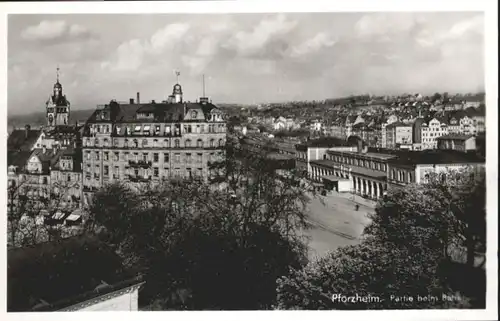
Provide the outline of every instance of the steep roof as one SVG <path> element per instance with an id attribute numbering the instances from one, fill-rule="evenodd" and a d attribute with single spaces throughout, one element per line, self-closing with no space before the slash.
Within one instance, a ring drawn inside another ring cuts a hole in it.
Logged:
<path id="1" fill-rule="evenodd" d="M 446 134 L 448 135 L 443 135 L 437 138 L 437 140 L 466 140 L 472 137 L 474 137 L 473 135 L 459 134 Z"/>
<path id="2" fill-rule="evenodd" d="M 39 244 L 32 247 L 16 248 L 8 250 L 7 259 L 8 282 L 7 307 L 9 312 L 31 311 L 36 310 L 55 311 L 102 295 L 106 290 L 109 294 L 109 289 L 118 290 L 115 285 L 132 278 L 136 275 L 125 269 L 120 258 L 105 244 L 94 237 L 86 236 L 78 236 L 55 242 L 48 242 Z M 101 290 L 96 289 L 105 282 L 110 286 L 100 286 Z M 40 303 L 46 301 L 45 306 L 40 307 Z"/>
<path id="3" fill-rule="evenodd" d="M 151 119 L 136 119 L 136 113 L 154 113 L 154 121 L 176 121 L 184 119 L 185 110 L 201 110 L 207 117 L 213 109 L 218 109 L 213 103 L 194 103 L 190 102 L 182 103 L 152 103 L 130 104 L 120 104 L 112 101 L 110 104 L 104 106 L 104 109 L 114 114 L 114 122 L 128 122 L 132 123 L 151 122 Z M 97 122 L 101 121 L 97 116 L 102 110 L 97 109 L 89 118 L 88 122 Z"/>
<path id="4" fill-rule="evenodd" d="M 66 150 L 62 150 L 46 149 L 44 153 L 43 149 L 38 148 L 33 150 L 33 151 L 30 156 L 37 156 L 42 164 L 42 173 L 44 174 L 48 174 L 51 167 L 55 166 L 57 162 L 61 156 L 65 151 Z"/>
<path id="5" fill-rule="evenodd" d="M 8 166 L 16 166 L 20 168 L 24 167 L 26 164 L 28 160 L 31 155 L 31 151 L 8 151 L 7 158 L 7 162 Z"/>
<path id="6" fill-rule="evenodd" d="M 27 129 L 14 129 L 8 137 L 8 141 L 7 146 L 8 150 L 29 151 L 31 150 L 36 141 L 39 137 L 41 133 L 41 130 L 35 129 L 25 130 Z"/>

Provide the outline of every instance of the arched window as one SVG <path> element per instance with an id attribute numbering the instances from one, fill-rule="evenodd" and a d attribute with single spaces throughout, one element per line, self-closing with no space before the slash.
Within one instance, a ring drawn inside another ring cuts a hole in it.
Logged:
<path id="1" fill-rule="evenodd" d="M 198 139 L 197 142 L 197 147 L 199 148 L 203 148 L 203 140 L 202 139 Z"/>
<path id="2" fill-rule="evenodd" d="M 96 137 L 94 143 L 95 147 L 98 147 L 99 145 L 99 139 L 97 138 Z"/>
<path id="3" fill-rule="evenodd" d="M 215 147 L 215 141 L 216 140 L 212 139 L 210 141 L 210 147 Z"/>
<path id="4" fill-rule="evenodd" d="M 135 138 L 133 141 L 133 145 L 136 149 L 137 148 L 139 147 L 138 142 L 137 138 L 136 140 Z"/>
<path id="5" fill-rule="evenodd" d="M 86 146 L 91 146 L 91 141 L 88 137 L 86 140 Z"/>
<path id="6" fill-rule="evenodd" d="M 142 144 L 142 146 L 147 146 L 148 142 L 147 139 L 143 139 Z"/>
<path id="7" fill-rule="evenodd" d="M 197 111 L 192 111 L 191 114 L 191 116 L 193 119 L 197 118 L 197 114 L 198 116 Z"/>
<path id="8" fill-rule="evenodd" d="M 155 139 L 153 141 L 153 147 L 160 147 L 158 145 L 158 141 L 159 140 Z"/>
<path id="9" fill-rule="evenodd" d="M 170 143 L 168 139 L 164 139 L 163 143 L 163 147 L 168 148 L 170 147 Z"/>
<path id="10" fill-rule="evenodd" d="M 174 142 L 175 149 L 176 148 L 180 148 L 180 143 L 179 139 L 176 139 Z"/>
<path id="11" fill-rule="evenodd" d="M 124 147 L 128 147 L 128 139 L 125 139 L 124 142 Z"/>
<path id="12" fill-rule="evenodd" d="M 191 140 L 189 139 L 188 138 L 185 142 L 185 147 L 187 148 L 191 147 Z"/>
<path id="13" fill-rule="evenodd" d="M 104 147 L 108 147 L 109 145 L 109 141 L 106 137 L 103 141 L 104 145 Z"/>

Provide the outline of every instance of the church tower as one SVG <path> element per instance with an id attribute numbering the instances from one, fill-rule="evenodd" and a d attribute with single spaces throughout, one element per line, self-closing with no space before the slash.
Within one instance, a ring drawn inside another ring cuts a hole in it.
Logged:
<path id="1" fill-rule="evenodd" d="M 58 126 L 69 125 L 70 107 L 70 103 L 63 94 L 63 90 L 62 86 L 59 81 L 59 67 L 57 67 L 57 77 L 56 82 L 53 87 L 53 92 L 46 103 L 47 125 L 52 128 Z"/>
<path id="2" fill-rule="evenodd" d="M 176 71 L 175 73 L 176 75 L 176 79 L 177 79 L 176 83 L 173 87 L 173 91 L 171 96 L 169 98 L 170 101 L 174 103 L 182 103 L 183 99 L 182 94 L 182 88 L 180 84 L 179 85 L 179 80 L 180 72 Z"/>

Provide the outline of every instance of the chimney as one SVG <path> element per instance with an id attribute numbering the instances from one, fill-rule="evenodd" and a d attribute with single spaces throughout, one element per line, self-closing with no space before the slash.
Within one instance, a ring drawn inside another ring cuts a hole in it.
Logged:
<path id="1" fill-rule="evenodd" d="M 140 104 L 140 94 L 141 93 L 137 92 L 136 97 L 137 104 Z"/>
<path id="2" fill-rule="evenodd" d="M 30 125 L 26 124 L 28 125 L 25 125 L 25 138 L 28 138 L 30 129 L 31 129 Z"/>
<path id="3" fill-rule="evenodd" d="M 130 98 L 129 102 L 130 104 L 134 104 L 134 99 L 132 98 Z"/>
<path id="4" fill-rule="evenodd" d="M 362 140 L 360 139 L 358 139 L 357 144 L 358 145 L 357 152 L 360 153 L 363 151 L 362 142 Z"/>

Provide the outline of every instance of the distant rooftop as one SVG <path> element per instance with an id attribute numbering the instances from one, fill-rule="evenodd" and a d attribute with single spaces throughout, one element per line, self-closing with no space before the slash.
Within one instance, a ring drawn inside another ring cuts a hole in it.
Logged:
<path id="1" fill-rule="evenodd" d="M 298 149 L 303 150 L 307 149 L 307 147 L 324 147 L 324 148 L 340 146 L 353 146 L 353 144 L 348 142 L 345 140 L 340 138 L 334 137 L 323 137 L 317 139 L 311 140 L 301 144 L 296 145 L 297 150 Z"/>
<path id="2" fill-rule="evenodd" d="M 444 135 L 437 138 L 437 140 L 466 140 L 475 136 L 471 135 L 461 134 L 446 134 L 448 135 Z"/>

